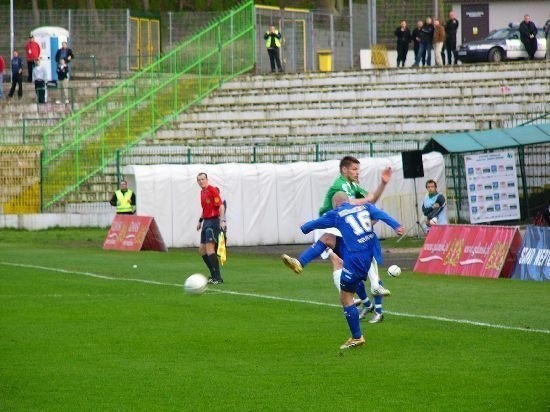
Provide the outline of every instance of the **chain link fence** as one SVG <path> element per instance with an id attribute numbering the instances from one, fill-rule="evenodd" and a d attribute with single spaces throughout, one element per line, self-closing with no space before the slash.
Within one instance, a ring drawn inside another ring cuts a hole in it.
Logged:
<path id="1" fill-rule="evenodd" d="M 303 72 L 319 70 L 319 52 L 325 52 L 330 56 L 333 70 L 347 70 L 360 67 L 359 50 L 370 48 L 373 43 L 379 43 L 394 49 L 394 31 L 402 18 L 406 18 L 412 28 L 417 19 L 423 19 L 439 10 L 442 17 L 450 6 L 444 4 L 442 0 L 429 0 L 411 1 L 395 0 L 385 1 L 377 0 L 375 8 L 365 4 L 352 4 L 352 8 L 345 8 L 338 13 L 330 14 L 321 10 L 284 9 L 256 6 L 256 73 L 270 72 L 270 67 L 263 34 L 271 24 L 278 26 L 283 34 L 282 57 L 286 72 Z M 129 70 L 135 42 L 144 40 L 131 28 L 130 17 L 141 18 L 140 14 L 123 9 L 73 10 L 42 10 L 35 14 L 32 10 L 16 10 L 14 12 L 14 47 L 25 58 L 24 47 L 32 30 L 42 26 L 60 26 L 70 31 L 70 45 L 76 57 L 71 64 L 73 76 L 104 75 L 108 72 L 125 72 Z M 218 12 L 165 12 L 145 18 L 160 21 L 160 53 L 164 54 L 224 13 Z M 11 50 L 9 5 L 0 5 L 0 53 L 8 63 Z"/>

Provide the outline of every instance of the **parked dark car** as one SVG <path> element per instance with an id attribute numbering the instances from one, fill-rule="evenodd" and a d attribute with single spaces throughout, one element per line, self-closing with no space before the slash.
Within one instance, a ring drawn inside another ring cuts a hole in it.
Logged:
<path id="1" fill-rule="evenodd" d="M 486 38 L 465 43 L 461 45 L 458 50 L 458 59 L 464 62 L 498 62 L 506 60 L 527 59 L 528 55 L 520 39 L 519 31 L 519 27 L 507 27 L 509 28 L 498 29 L 491 32 Z M 538 28 L 537 41 L 538 47 L 535 56 L 536 59 L 544 59 L 546 54 L 546 40 L 544 36 L 544 32 L 542 28 Z"/>

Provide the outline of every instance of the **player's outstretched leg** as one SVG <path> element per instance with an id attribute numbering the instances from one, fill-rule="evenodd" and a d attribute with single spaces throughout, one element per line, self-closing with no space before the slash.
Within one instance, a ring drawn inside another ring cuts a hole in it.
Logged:
<path id="1" fill-rule="evenodd" d="M 320 240 L 318 240 L 310 247 L 303 251 L 301 255 L 297 259 L 285 254 L 282 255 L 281 258 L 284 264 L 293 271 L 298 274 L 303 271 L 303 267 L 313 260 L 318 257 L 324 252 L 327 247 L 327 245 Z"/>
<path id="2" fill-rule="evenodd" d="M 301 263 L 297 259 L 285 254 L 281 255 L 282 260 L 285 265 L 297 274 L 301 273 L 303 271 L 303 267 Z"/>

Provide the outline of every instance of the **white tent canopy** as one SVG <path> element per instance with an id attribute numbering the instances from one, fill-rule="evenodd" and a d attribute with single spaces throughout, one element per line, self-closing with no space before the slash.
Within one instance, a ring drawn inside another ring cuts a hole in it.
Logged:
<path id="1" fill-rule="evenodd" d="M 200 189 L 196 181 L 197 173 L 204 172 L 208 174 L 210 184 L 219 187 L 223 199 L 227 201 L 227 222 L 230 245 L 241 246 L 304 243 L 312 241 L 312 235 L 304 236 L 299 229 L 299 224 L 318 216 L 318 211 L 328 187 L 338 175 L 339 160 L 311 163 L 302 162 L 287 164 L 249 164 L 128 166 L 124 168 L 125 177 L 136 191 L 137 201 L 137 214 L 154 216 L 167 247 L 185 247 L 198 246 L 200 235 L 195 229 L 201 212 L 200 201 Z M 407 227 L 414 225 L 418 217 L 415 211 L 414 192 L 414 182 L 416 182 L 419 207 L 425 192 L 424 184 L 427 179 L 437 180 L 439 192 L 445 192 L 444 162 L 441 154 L 435 152 L 423 155 L 424 179 L 403 179 L 401 156 L 385 158 L 361 158 L 361 186 L 373 191 L 379 183 L 382 170 L 389 165 L 394 171 L 392 178 L 377 206 L 385 210 Z M 382 223 L 375 225 L 377 233 L 383 237 L 391 236 L 393 232 Z"/>

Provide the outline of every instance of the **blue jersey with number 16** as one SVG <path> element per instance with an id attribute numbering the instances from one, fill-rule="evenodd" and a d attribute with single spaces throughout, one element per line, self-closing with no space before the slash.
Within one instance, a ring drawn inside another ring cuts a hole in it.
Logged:
<path id="1" fill-rule="evenodd" d="M 373 230 L 372 225 L 372 220 L 380 220 L 384 222 L 394 229 L 394 230 L 402 225 L 383 211 L 371 204 L 353 205 L 344 202 L 339 208 L 327 212 L 319 218 L 308 222 L 301 226 L 301 229 L 304 234 L 308 233 L 315 229 L 321 229 L 334 227 L 340 230 L 343 239 L 346 252 L 359 252 L 367 250 L 380 249 L 375 246 L 378 241 L 377 237 Z"/>

